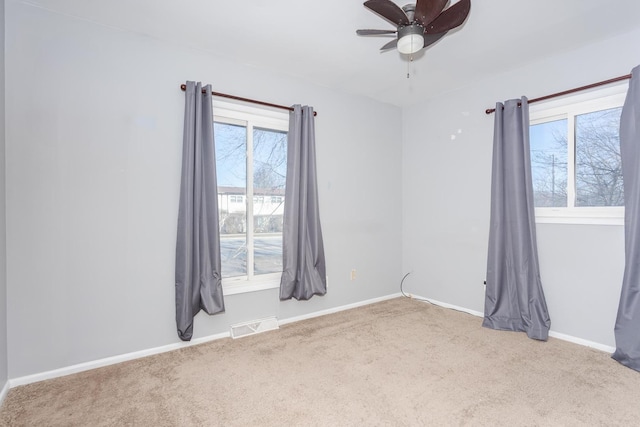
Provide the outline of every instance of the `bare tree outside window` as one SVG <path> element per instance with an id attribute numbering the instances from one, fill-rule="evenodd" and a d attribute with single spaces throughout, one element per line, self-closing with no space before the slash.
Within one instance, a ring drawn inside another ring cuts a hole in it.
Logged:
<path id="1" fill-rule="evenodd" d="M 240 203 L 225 203 L 232 200 L 237 201 L 239 195 L 244 201 L 246 197 L 246 154 L 247 146 L 246 127 L 224 123 L 214 122 L 214 131 L 219 202 L 219 214 L 222 273 L 223 278 L 242 276 L 247 275 L 246 216 L 246 204 Z"/>
<path id="2" fill-rule="evenodd" d="M 561 119 L 530 126 L 530 141 L 532 176 L 534 191 L 534 207 L 567 207 L 567 155 L 568 151 L 567 142 L 567 119 Z"/>
<path id="3" fill-rule="evenodd" d="M 287 133 L 266 129 L 255 128 L 253 132 L 253 175 L 254 197 L 259 196 L 259 202 L 254 203 L 253 210 L 255 255 L 254 260 L 254 270 L 255 274 L 277 273 L 282 271 L 282 240 L 284 205 L 284 195 L 286 178 L 287 156 Z M 272 196 L 281 196 L 280 202 L 272 204 Z"/>
<path id="4" fill-rule="evenodd" d="M 248 143 L 248 127 L 216 121 L 214 125 L 220 220 L 222 272 L 223 278 L 277 273 L 282 271 L 282 237 L 287 158 L 287 133 L 271 129 L 253 128 L 252 137 L 252 144 Z M 248 189 L 248 174 L 252 174 L 252 187 L 253 197 L 247 197 Z M 254 216 L 248 219 L 249 203 Z M 253 229 L 252 235 L 247 234 Z M 251 221 L 252 228 L 247 222 Z"/>
<path id="5" fill-rule="evenodd" d="M 576 115 L 575 120 L 565 119 L 550 121 L 530 126 L 531 158 L 534 193 L 534 206 L 539 207 L 565 207 L 569 206 L 586 207 L 623 206 L 624 201 L 619 136 L 620 107 Z M 568 176 L 568 152 L 575 149 L 575 177 Z M 575 200 L 568 200 L 568 180 L 575 188 Z M 569 125 L 574 127 L 575 144 L 568 144 Z"/>
<path id="6" fill-rule="evenodd" d="M 575 132 L 576 136 L 576 206 L 624 206 L 624 199 L 619 134 L 621 108 L 614 108 L 580 115 L 576 116 Z"/>
<path id="7" fill-rule="evenodd" d="M 257 189 L 267 189 L 271 190 L 284 189 L 286 174 L 287 150 L 287 133 L 266 129 L 255 128 L 254 131 L 253 143 L 254 177 L 254 187 Z"/>

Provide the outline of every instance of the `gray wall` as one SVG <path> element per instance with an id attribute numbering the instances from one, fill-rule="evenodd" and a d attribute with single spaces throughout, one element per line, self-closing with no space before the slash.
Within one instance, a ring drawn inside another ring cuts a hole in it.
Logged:
<path id="1" fill-rule="evenodd" d="M 629 73 L 632 67 L 640 62 L 640 53 L 637 48 L 640 31 L 635 31 L 514 70 L 509 71 L 405 110 L 403 114 L 404 137 L 403 152 L 403 270 L 414 272 L 406 281 L 408 290 L 436 300 L 482 312 L 484 303 L 483 281 L 485 277 L 489 216 L 493 116 L 484 115 L 485 108 L 496 106 L 494 102 L 526 95 L 532 98 Z M 537 228 L 542 281 L 550 313 L 552 331 L 614 347 L 613 331 L 624 265 L 623 226 L 612 226 L 539 224 Z"/>
<path id="2" fill-rule="evenodd" d="M 6 228 L 5 197 L 5 58 L 4 53 L 5 31 L 4 8 L 4 0 L 0 0 L 0 56 L 1 60 L 0 65 L 0 391 L 4 386 L 8 378 L 7 324 L 6 281 Z"/>
<path id="3" fill-rule="evenodd" d="M 197 315 L 195 338 L 228 331 L 229 324 L 270 315 L 287 318 L 395 293 L 402 272 L 413 271 L 405 283 L 408 291 L 482 312 L 488 226 L 492 120 L 483 110 L 497 101 L 525 94 L 532 97 L 624 74 L 640 61 L 636 48 L 640 30 L 506 73 L 403 110 L 391 106 L 318 87 L 181 46 L 63 16 L 13 0 L 6 7 L 6 161 L 0 189 L 6 188 L 6 276 L 0 271 L 0 306 L 7 306 L 7 317 L 0 316 L 0 381 L 177 342 L 175 333 L 173 275 L 184 96 L 177 87 L 187 79 L 213 83 L 216 90 L 283 104 L 312 104 L 319 113 L 316 124 L 321 208 L 330 283 L 328 295 L 305 302 L 279 302 L 276 290 L 228 296 L 226 314 L 215 316 Z M 613 326 L 622 273 L 622 226 L 539 225 L 538 230 L 541 271 L 554 331 L 613 346 Z M 358 271 L 355 282 L 348 279 L 352 268 Z"/>
<path id="4" fill-rule="evenodd" d="M 103 358 L 178 342 L 174 317 L 174 263 L 184 99 L 178 85 L 189 79 L 213 84 L 215 90 L 281 104 L 306 103 L 318 110 L 316 125 L 321 218 L 325 237 L 329 284 L 328 295 L 305 302 L 279 302 L 277 289 L 226 297 L 227 314 L 196 317 L 195 338 L 228 331 L 229 324 L 272 315 L 282 319 L 396 293 L 401 271 L 401 139 L 401 109 L 307 84 L 284 76 L 229 62 L 208 53 L 52 13 L 21 2 L 7 2 L 7 107 L 6 116 L 7 266 L 9 375 L 10 379 Z M 352 267 L 358 270 L 356 281 L 348 280 Z"/>

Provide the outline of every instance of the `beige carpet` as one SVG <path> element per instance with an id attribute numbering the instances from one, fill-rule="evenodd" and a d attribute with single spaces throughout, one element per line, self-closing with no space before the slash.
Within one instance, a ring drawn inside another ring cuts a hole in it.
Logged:
<path id="1" fill-rule="evenodd" d="M 14 388 L 9 393 L 0 412 L 0 424 L 14 426 L 107 426 L 111 425 L 160 426 L 352 426 L 475 425 L 481 426 L 558 425 L 640 425 L 640 374 L 618 364 L 605 353 L 553 339 L 543 343 L 528 339 L 524 333 L 499 332 L 480 327 L 482 319 L 413 300 L 397 299 L 284 326 L 279 330 L 236 340 L 226 339 L 65 377 Z"/>

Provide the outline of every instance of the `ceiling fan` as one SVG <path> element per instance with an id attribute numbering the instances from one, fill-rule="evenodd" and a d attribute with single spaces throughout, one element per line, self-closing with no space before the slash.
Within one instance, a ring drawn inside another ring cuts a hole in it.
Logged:
<path id="1" fill-rule="evenodd" d="M 397 38 L 382 46 L 381 51 L 397 48 L 400 53 L 411 55 L 439 40 L 450 30 L 462 24 L 469 14 L 471 0 L 461 0 L 445 9 L 449 0 L 417 0 L 416 5 L 410 4 L 406 5 L 401 8 L 390 0 L 369 0 L 364 2 L 364 6 L 396 26 L 396 30 L 386 30 L 364 29 L 357 30 L 356 33 L 361 36 L 371 36 L 397 34 Z"/>

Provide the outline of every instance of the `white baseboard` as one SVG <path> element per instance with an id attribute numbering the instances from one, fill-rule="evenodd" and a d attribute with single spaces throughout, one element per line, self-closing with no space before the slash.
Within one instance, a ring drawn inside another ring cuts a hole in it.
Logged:
<path id="1" fill-rule="evenodd" d="M 6 382 L 0 394 L 0 405 L 7 395 L 9 388 L 64 376 L 119 363 L 166 352 L 207 342 L 229 337 L 230 332 L 225 332 L 195 339 L 189 342 L 181 342 L 124 354 L 69 366 L 62 368 L 31 375 L 11 379 Z M 289 318 L 279 320 L 279 324 L 282 325 L 338 312 L 371 304 L 402 296 L 401 292 L 389 295 L 371 299 Z M 607 352 L 612 353 L 615 348 L 602 344 L 556 332 L 550 330 L 549 335 L 555 338 Z M 479 317 L 483 317 L 484 313 L 462 307 L 415 295 L 410 295 L 413 299 L 426 301 L 444 308 L 453 309 Z"/>
<path id="2" fill-rule="evenodd" d="M 484 313 L 451 304 L 442 302 L 428 298 L 427 298 L 413 294 L 407 294 L 413 299 L 419 300 L 423 300 L 429 303 L 446 308 L 452 309 L 470 314 L 475 316 L 482 317 L 484 316 Z"/>
<path id="3" fill-rule="evenodd" d="M 229 332 L 226 332 L 199 338 L 187 342 L 174 343 L 167 345 L 100 359 L 31 375 L 10 379 L 5 386 L 6 390 L 13 387 L 64 376 L 119 363 L 144 357 L 166 352 L 223 338 L 231 337 Z M 279 324 L 285 324 L 333 313 L 398 297 L 402 294 L 395 294 L 328 309 L 286 319 L 279 320 Z"/>
<path id="4" fill-rule="evenodd" d="M 595 342 L 580 338 L 550 330 L 549 332 L 549 336 L 554 338 L 599 350 L 604 352 L 611 353 L 615 352 L 615 347 Z M 412 298 L 419 300 L 421 299 L 439 306 L 446 308 L 450 308 L 480 317 L 484 317 L 484 313 L 453 305 L 415 295 L 411 295 Z"/>
<path id="5" fill-rule="evenodd" d="M 7 380 L 4 385 L 1 391 L 0 392 L 0 407 L 1 407 L 7 395 L 10 388 L 10 384 L 9 380 Z"/>
<path id="6" fill-rule="evenodd" d="M 363 306 L 387 300 L 399 297 L 401 294 L 398 293 L 385 296 L 362 301 L 337 307 L 306 314 L 285 319 L 279 320 L 279 324 L 282 325 L 299 321 L 313 318 L 338 312 Z"/>
<path id="7" fill-rule="evenodd" d="M 8 381 L 10 387 L 14 387 L 73 374 L 110 365 L 170 351 L 171 351 L 231 336 L 229 332 L 226 332 L 195 339 L 188 342 L 181 342 L 124 354 L 105 358 L 48 371 L 36 374 L 15 378 Z"/>
<path id="8" fill-rule="evenodd" d="M 603 344 L 591 341 L 576 337 L 553 331 L 549 331 L 549 336 L 565 341 L 596 349 L 604 352 L 611 353 L 615 352 L 615 347 L 610 346 Z"/>

